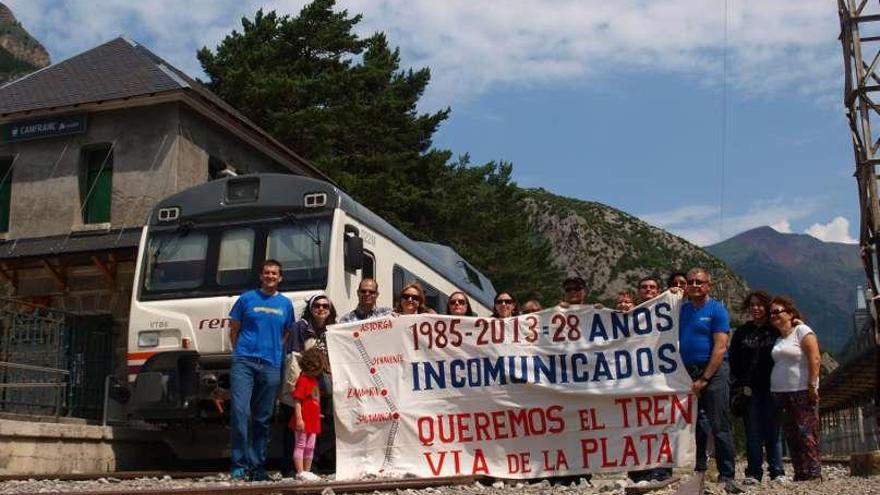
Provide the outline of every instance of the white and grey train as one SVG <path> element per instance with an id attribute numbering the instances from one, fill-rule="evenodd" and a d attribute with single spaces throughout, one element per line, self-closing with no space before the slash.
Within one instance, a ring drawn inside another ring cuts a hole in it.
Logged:
<path id="1" fill-rule="evenodd" d="M 457 289 L 467 293 L 477 314 L 488 315 L 496 291 L 487 278 L 449 247 L 412 240 L 330 183 L 295 175 L 262 174 L 231 177 L 202 184 L 163 199 L 155 206 L 141 237 L 130 313 L 127 356 L 131 398 L 128 411 L 136 418 L 154 422 L 209 421 L 222 419 L 216 400 L 225 396 L 231 352 L 228 313 L 240 292 L 257 286 L 261 262 L 270 257 L 283 264 L 282 292 L 292 300 L 298 314 L 309 296 L 320 292 L 329 296 L 341 314 L 357 305 L 356 289 L 362 277 L 376 278 L 380 291 L 379 305 L 392 306 L 393 296 L 407 283 L 418 280 L 425 288 L 429 306 L 444 311 L 448 295 Z"/>

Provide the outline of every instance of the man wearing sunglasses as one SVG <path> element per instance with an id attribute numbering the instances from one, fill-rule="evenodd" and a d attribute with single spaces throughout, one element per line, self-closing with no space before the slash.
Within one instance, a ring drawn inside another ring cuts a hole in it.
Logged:
<path id="1" fill-rule="evenodd" d="M 560 303 L 559 306 L 566 308 L 572 305 L 586 304 L 586 298 L 587 294 L 585 280 L 579 276 L 573 276 L 565 279 L 562 285 L 564 292 L 563 299 Z"/>
<path id="2" fill-rule="evenodd" d="M 733 434 L 729 418 L 729 368 L 727 360 L 727 351 L 730 328 L 728 312 L 722 304 L 710 296 L 712 284 L 710 274 L 703 268 L 693 268 L 687 274 L 686 301 L 682 304 L 680 316 L 680 355 L 693 381 L 692 391 L 698 398 L 698 413 L 696 429 L 696 471 L 706 471 L 706 446 L 709 433 L 713 434 L 715 455 L 719 474 L 718 482 L 724 484 L 726 491 L 730 493 L 742 493 L 742 489 L 734 483 L 735 469 Z"/>
<path id="3" fill-rule="evenodd" d="M 379 295 L 377 282 L 371 278 L 365 278 L 360 282 L 357 293 L 359 302 L 356 308 L 344 315 L 339 319 L 339 323 L 348 323 L 383 316 L 391 313 L 391 309 L 386 307 L 376 307 L 377 300 Z"/>

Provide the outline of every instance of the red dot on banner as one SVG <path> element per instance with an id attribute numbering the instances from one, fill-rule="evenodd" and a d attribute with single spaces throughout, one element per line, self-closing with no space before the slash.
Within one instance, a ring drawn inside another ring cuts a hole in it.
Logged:
<path id="1" fill-rule="evenodd" d="M 394 414 L 393 412 L 392 418 L 395 420 L 399 419 L 399 413 L 395 412 Z"/>
<path id="2" fill-rule="evenodd" d="M 360 334 L 359 332 L 354 332 L 353 336 L 355 337 L 353 338 L 359 338 Z"/>
<path id="3" fill-rule="evenodd" d="M 381 395 L 383 396 L 387 396 L 388 392 L 387 389 L 382 389 L 381 391 Z"/>
<path id="4" fill-rule="evenodd" d="M 370 369 L 370 373 L 373 374 L 377 373 L 376 372 L 376 368 L 372 367 Z"/>

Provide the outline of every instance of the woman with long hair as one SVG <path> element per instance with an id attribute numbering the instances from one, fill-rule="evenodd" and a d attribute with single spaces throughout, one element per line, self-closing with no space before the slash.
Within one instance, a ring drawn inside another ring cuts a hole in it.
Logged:
<path id="1" fill-rule="evenodd" d="M 742 417 L 745 429 L 747 462 L 745 484 L 757 484 L 763 478 L 763 463 L 765 454 L 770 478 L 774 480 L 784 476 L 782 460 L 782 447 L 773 399 L 770 392 L 770 379 L 773 362 L 771 352 L 779 334 L 769 321 L 771 296 L 763 290 L 756 290 L 747 294 L 741 305 L 741 309 L 750 319 L 735 330 L 730 342 L 729 357 L 732 378 L 731 395 L 731 409 L 734 414 Z"/>
<path id="2" fill-rule="evenodd" d="M 812 329 L 803 323 L 804 317 L 798 310 L 790 297 L 778 296 L 771 299 L 769 312 L 771 324 L 780 332 L 771 352 L 774 363 L 770 380 L 770 389 L 778 405 L 784 413 L 782 428 L 785 435 L 795 473 L 794 481 L 821 479 L 821 469 L 819 447 L 819 417 L 818 412 L 819 394 L 818 390 L 819 380 L 820 351 L 817 337 Z"/>
<path id="3" fill-rule="evenodd" d="M 496 294 L 494 300 L 492 317 L 499 318 L 505 318 L 519 315 L 516 298 L 509 292 L 503 291 Z"/>
<path id="4" fill-rule="evenodd" d="M 426 306 L 426 302 L 424 290 L 420 284 L 416 282 L 412 282 L 401 289 L 394 311 L 396 313 L 402 315 L 433 313 L 431 309 Z"/>
<path id="5" fill-rule="evenodd" d="M 447 303 L 447 315 L 473 317 L 476 316 L 471 307 L 469 299 L 465 293 L 461 291 L 456 291 L 449 295 Z"/>

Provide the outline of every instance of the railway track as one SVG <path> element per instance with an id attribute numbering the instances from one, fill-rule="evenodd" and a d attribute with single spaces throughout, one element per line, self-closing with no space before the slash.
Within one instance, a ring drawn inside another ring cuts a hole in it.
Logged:
<path id="1" fill-rule="evenodd" d="M 3 493 L 2 482 L 26 482 L 34 480 L 68 482 L 105 480 L 107 484 L 85 488 L 81 486 L 43 488 L 33 491 L 27 490 L 15 493 L 35 493 L 55 495 L 106 495 L 110 493 L 134 493 L 150 495 L 182 494 L 187 495 L 243 495 L 268 493 L 277 494 L 325 494 L 359 493 L 383 491 L 415 490 L 477 484 L 498 487 L 498 479 L 485 476 L 385 479 L 378 479 L 348 482 L 342 481 L 329 481 L 306 483 L 289 480 L 270 482 L 232 483 L 227 477 L 217 476 L 217 472 L 190 472 L 128 471 L 114 473 L 54 475 L 0 475 L 0 493 Z M 639 486 L 630 486 L 625 490 L 628 495 L 644 494 L 680 482 L 679 477 L 667 481 Z M 126 480 L 158 480 L 153 486 L 136 485 L 125 485 Z M 195 485 L 183 487 L 178 484 L 161 486 L 168 483 L 172 480 L 191 480 Z M 698 495 L 702 493 L 691 488 L 677 492 L 683 495 Z"/>
<path id="2" fill-rule="evenodd" d="M 110 493 L 135 493 L 149 495 L 181 494 L 186 495 L 212 495 L 289 494 L 307 495 L 324 493 L 329 487 L 334 493 L 358 493 L 391 490 L 412 489 L 473 484 L 477 482 L 492 483 L 493 479 L 481 476 L 466 476 L 462 477 L 415 478 L 371 480 L 350 482 L 334 481 L 307 483 L 290 481 L 270 482 L 255 482 L 228 486 L 220 485 L 146 489 L 142 487 L 130 488 L 112 484 L 103 489 L 59 491 L 52 492 L 40 491 L 41 495 L 68 495 L 72 493 L 79 495 L 106 495 Z M 147 472 L 123 472 L 100 475 L 76 475 L 39 477 L 34 475 L 0 477 L 0 481 L 26 481 L 30 479 L 43 479 L 71 481 L 95 480 L 99 477 L 123 480 L 169 476 L 175 479 L 195 478 L 200 479 L 212 473 L 169 473 Z M 211 483 L 223 483 L 220 479 Z"/>

